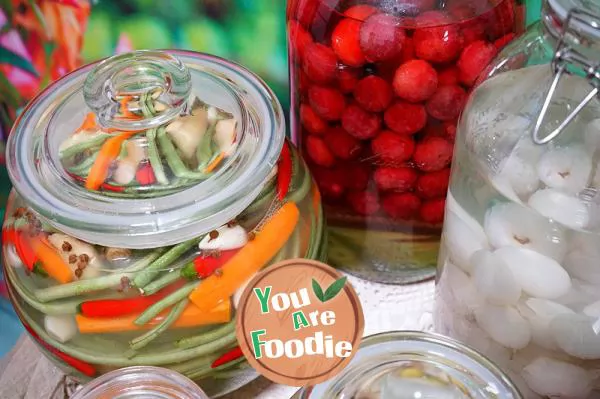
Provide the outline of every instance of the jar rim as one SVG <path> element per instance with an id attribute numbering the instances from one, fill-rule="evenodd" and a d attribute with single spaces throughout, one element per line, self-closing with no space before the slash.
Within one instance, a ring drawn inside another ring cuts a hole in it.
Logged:
<path id="1" fill-rule="evenodd" d="M 101 398 L 108 390 L 121 388 L 127 391 L 128 398 L 133 392 L 136 386 L 140 389 L 144 389 L 144 394 L 152 394 L 152 383 L 157 383 L 168 384 L 168 390 L 173 394 L 172 399 L 209 399 L 202 389 L 196 385 L 193 381 L 181 374 L 169 369 L 151 366 L 134 366 L 115 370 L 105 374 L 93 380 L 75 392 L 71 399 L 92 399 Z M 156 390 L 156 398 L 165 398 L 165 389 Z M 188 396 L 180 396 L 186 394 Z"/>
<path id="2" fill-rule="evenodd" d="M 600 18 L 600 6 L 587 1 L 577 0 L 545 0 L 545 4 L 552 13 L 552 19 L 557 19 L 561 24 L 565 23 L 571 11 L 576 9 L 582 11 L 592 14 L 594 14 Z M 600 19 L 595 21 L 590 21 L 591 24 L 579 20 L 571 21 L 571 27 L 583 33 L 591 38 L 600 39 Z M 547 24 L 555 23 L 557 21 L 546 21 Z M 569 28 L 563 25 L 562 29 Z M 591 7 L 597 7 L 593 11 Z"/>
<path id="3" fill-rule="evenodd" d="M 368 361 L 378 355 L 391 358 L 396 354 L 401 353 L 406 356 L 404 362 L 412 359 L 417 360 L 420 354 L 430 354 L 442 359 L 455 363 L 459 368 L 488 383 L 497 390 L 501 389 L 508 394 L 507 398 L 522 399 L 520 392 L 506 374 L 494 363 L 481 353 L 455 340 L 440 334 L 420 331 L 389 331 L 368 336 L 364 338 L 357 353 L 349 365 L 337 377 L 299 393 L 299 399 L 305 399 L 320 398 L 331 397 L 338 387 L 346 387 L 351 383 L 356 385 L 369 380 L 373 375 L 360 366 L 369 366 Z"/>
<path id="4" fill-rule="evenodd" d="M 172 194 L 149 199 L 139 198 L 131 199 L 109 198 L 97 193 L 87 191 L 65 179 L 53 163 L 38 159 L 40 155 L 50 153 L 47 140 L 53 132 L 49 128 L 53 114 L 66 98 L 82 91 L 85 78 L 102 60 L 82 67 L 53 83 L 28 104 L 16 122 L 8 140 L 6 154 L 8 172 L 14 188 L 30 207 L 57 229 L 93 244 L 141 249 L 175 244 L 207 232 L 227 223 L 241 213 L 260 193 L 278 160 L 285 136 L 285 123 L 282 108 L 274 93 L 260 77 L 242 66 L 219 57 L 185 50 L 166 50 L 184 63 L 193 73 L 216 80 L 227 95 L 234 98 L 245 120 L 241 120 L 242 140 L 224 172 L 219 171 L 207 180 Z M 247 149 L 242 155 L 240 148 L 245 142 Z"/>

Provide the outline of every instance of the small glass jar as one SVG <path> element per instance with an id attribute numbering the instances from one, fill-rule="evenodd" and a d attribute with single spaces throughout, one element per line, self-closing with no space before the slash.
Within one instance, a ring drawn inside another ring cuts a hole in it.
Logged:
<path id="1" fill-rule="evenodd" d="M 355 275 L 378 282 L 399 284 L 417 282 L 434 276 L 457 119 L 477 76 L 503 46 L 524 30 L 524 6 L 522 1 L 508 0 L 392 0 L 289 0 L 288 5 L 288 26 L 291 93 L 291 125 L 293 141 L 301 148 L 323 196 L 329 231 L 329 263 Z"/>
<path id="2" fill-rule="evenodd" d="M 581 0 L 546 0 L 544 4 L 541 21 L 505 49 L 491 65 L 472 95 L 459 124 L 440 255 L 437 294 L 436 327 L 438 331 L 471 345 L 502 367 L 516 383 L 527 399 L 556 398 L 582 399 L 599 397 L 600 339 L 598 332 L 600 312 L 600 162 L 600 100 L 598 96 L 600 77 L 600 7 L 597 2 Z"/>
<path id="3" fill-rule="evenodd" d="M 301 257 L 324 260 L 326 250 L 319 193 L 303 160 L 285 139 L 283 110 L 271 91 L 258 77 L 242 67 L 216 57 L 185 51 L 159 52 L 141 51 L 118 56 L 82 68 L 51 85 L 25 109 L 8 140 L 8 169 L 14 186 L 3 227 L 4 268 L 11 300 L 21 320 L 48 357 L 81 382 L 123 366 L 158 366 L 173 369 L 198 382 L 211 398 L 237 388 L 257 376 L 236 349 L 235 308 L 246 282 L 260 269 L 278 260 Z"/>
<path id="4" fill-rule="evenodd" d="M 136 366 L 124 368 L 110 372 L 88 383 L 72 395 L 70 399 L 135 399 L 139 398 L 148 399 L 210 399 L 194 382 L 180 374 L 168 369 L 153 367 Z"/>
<path id="5" fill-rule="evenodd" d="M 439 335 L 409 331 L 378 334 L 364 338 L 359 350 L 349 365 L 336 377 L 316 386 L 303 389 L 294 396 L 295 399 L 356 399 L 405 398 L 466 399 L 522 399 L 521 395 L 512 383 L 498 367 L 480 354 L 458 342 Z"/>

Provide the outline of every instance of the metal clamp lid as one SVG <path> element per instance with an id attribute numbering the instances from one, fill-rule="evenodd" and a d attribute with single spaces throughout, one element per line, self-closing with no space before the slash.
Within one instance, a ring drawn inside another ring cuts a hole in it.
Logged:
<path id="1" fill-rule="evenodd" d="M 573 25 L 584 26 L 588 29 L 597 30 L 600 35 L 600 16 L 584 10 L 575 8 L 570 10 L 564 24 L 564 28 L 560 35 L 555 54 L 551 65 L 554 72 L 554 78 L 546 96 L 543 106 L 536 121 L 532 135 L 533 142 L 541 145 L 547 143 L 557 137 L 600 92 L 600 63 L 592 61 L 570 46 L 567 40 L 568 35 L 573 34 Z M 541 128 L 546 118 L 548 111 L 561 79 L 564 74 L 572 75 L 574 70 L 582 71 L 593 88 L 556 129 L 544 137 L 541 137 Z"/>

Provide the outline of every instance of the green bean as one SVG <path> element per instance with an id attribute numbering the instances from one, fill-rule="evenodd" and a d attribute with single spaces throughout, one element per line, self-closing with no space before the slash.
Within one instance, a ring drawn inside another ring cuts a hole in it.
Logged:
<path id="1" fill-rule="evenodd" d="M 190 171 L 179 156 L 171 140 L 162 126 L 158 131 L 157 135 L 159 144 L 172 172 L 178 177 L 199 180 L 203 180 L 209 177 L 211 175 L 201 172 Z"/>
<path id="2" fill-rule="evenodd" d="M 100 146 L 107 139 L 112 136 L 109 134 L 100 134 L 97 136 L 95 136 L 83 142 L 77 143 L 61 151 L 60 152 L 60 158 L 63 159 L 69 157 L 93 147 Z"/>
<path id="3" fill-rule="evenodd" d="M 149 107 L 148 103 L 149 97 L 147 94 L 143 94 L 140 98 L 139 102 L 140 104 L 141 111 L 144 117 L 146 118 L 150 118 L 154 115 L 153 114 Z"/>
<path id="4" fill-rule="evenodd" d="M 316 216 L 316 225 L 315 232 L 311 236 L 311 241 L 310 250 L 307 256 L 310 259 L 316 259 L 318 255 L 318 251 L 322 243 L 321 243 L 323 236 L 324 224 L 322 208 L 323 207 L 319 206 L 318 214 Z"/>
<path id="5" fill-rule="evenodd" d="M 169 181 L 165 174 L 161 158 L 158 152 L 156 144 L 156 129 L 154 128 L 146 131 L 148 157 L 155 176 L 158 183 L 162 185 L 165 185 L 169 183 Z"/>
<path id="6" fill-rule="evenodd" d="M 257 198 L 244 210 L 243 215 L 249 215 L 258 211 L 266 207 L 270 203 L 272 202 L 275 197 L 275 182 L 267 184 L 259 194 Z"/>
<path id="7" fill-rule="evenodd" d="M 180 316 L 189 302 L 187 298 L 185 298 L 175 305 L 173 307 L 165 319 L 155 327 L 144 334 L 130 341 L 130 346 L 132 350 L 137 351 L 148 345 L 151 342 L 159 336 L 171 326 Z"/>
<path id="8" fill-rule="evenodd" d="M 202 138 L 200 143 L 197 148 L 196 155 L 196 159 L 198 164 L 197 170 L 200 171 L 205 169 L 210 162 L 213 157 L 213 153 L 211 145 L 216 127 L 216 123 L 212 123 L 208 128 Z"/>
<path id="9" fill-rule="evenodd" d="M 210 355 L 191 359 L 187 361 L 178 363 L 173 365 L 168 365 L 167 367 L 182 374 L 184 374 L 196 371 L 197 369 L 209 367 L 214 361 L 217 357 L 225 353 L 226 351 L 224 348 L 223 350 L 212 353 Z"/>
<path id="10" fill-rule="evenodd" d="M 123 367 L 139 365 L 154 366 L 162 365 L 181 362 L 203 356 L 212 354 L 224 348 L 237 342 L 235 331 L 229 334 L 207 344 L 188 349 L 177 349 L 177 350 L 152 354 L 139 355 L 131 359 L 127 358 L 122 355 L 107 355 L 102 352 L 82 349 L 76 349 L 58 341 L 50 336 L 41 326 L 22 309 L 18 303 L 15 306 L 18 312 L 38 335 L 47 343 L 61 351 L 69 355 L 90 363 L 108 365 L 116 367 Z"/>
<path id="11" fill-rule="evenodd" d="M 175 292 L 169 295 L 147 308 L 133 323 L 139 326 L 144 325 L 150 321 L 160 313 L 167 308 L 183 300 L 195 289 L 199 282 L 191 282 L 186 285 Z"/>
<path id="12" fill-rule="evenodd" d="M 199 241 L 198 239 L 194 239 L 176 245 L 172 247 L 165 253 L 149 265 L 149 266 L 138 272 L 133 281 L 134 286 L 138 288 L 143 288 L 147 285 L 163 270 L 168 269 L 171 263 L 172 263 L 187 251 Z"/>
<path id="13" fill-rule="evenodd" d="M 310 174 L 305 168 L 304 170 L 303 178 L 300 185 L 294 190 L 289 192 L 286 197 L 287 201 L 298 203 L 299 202 L 306 197 L 312 186 L 312 179 Z"/>
<path id="14" fill-rule="evenodd" d="M 41 289 L 35 291 L 34 295 L 39 301 L 43 302 L 75 296 L 106 289 L 112 288 L 121 284 L 123 278 L 129 278 L 134 277 L 135 273 L 151 265 L 153 261 L 160 257 L 162 250 L 155 250 L 128 267 L 119 272 L 113 274 L 86 280 L 82 280 Z"/>
<path id="15" fill-rule="evenodd" d="M 71 173 L 79 175 L 86 175 L 88 174 L 90 169 L 94 163 L 96 159 L 98 154 L 94 153 L 93 155 L 85 158 L 82 162 L 77 165 L 70 167 L 69 170 Z"/>
<path id="16" fill-rule="evenodd" d="M 163 288 L 175 282 L 181 277 L 178 271 L 169 271 L 163 275 L 153 282 L 145 286 L 142 290 L 144 295 L 151 295 L 157 292 Z"/>
<path id="17" fill-rule="evenodd" d="M 206 332 L 198 335 L 184 338 L 181 339 L 176 342 L 176 346 L 180 348 L 185 349 L 211 342 L 235 330 L 235 323 L 236 322 L 232 321 L 228 323 Z"/>
<path id="18" fill-rule="evenodd" d="M 204 378 L 215 372 L 223 371 L 239 364 L 245 361 L 244 357 L 239 358 L 232 361 L 217 367 L 213 368 L 209 365 L 206 367 L 199 368 L 199 369 L 192 372 L 187 372 L 186 376 L 191 379 L 199 379 Z"/>

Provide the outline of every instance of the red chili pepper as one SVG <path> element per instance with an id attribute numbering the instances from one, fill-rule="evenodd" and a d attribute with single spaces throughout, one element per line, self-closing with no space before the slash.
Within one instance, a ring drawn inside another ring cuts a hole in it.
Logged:
<path id="1" fill-rule="evenodd" d="M 152 295 L 146 296 L 140 296 L 122 299 L 93 300 L 84 302 L 79 305 L 79 312 L 83 315 L 89 317 L 108 318 L 113 317 L 117 317 L 141 312 L 181 287 L 185 283 L 182 281 L 166 287 Z"/>
<path id="2" fill-rule="evenodd" d="M 224 266 L 240 249 L 236 249 L 234 250 L 228 250 L 219 252 L 218 255 L 206 255 L 208 256 L 201 255 L 195 258 L 192 263 L 182 269 L 181 273 L 183 277 L 189 280 L 193 280 L 202 278 L 206 278 L 214 274 L 216 270 Z"/>
<path id="3" fill-rule="evenodd" d="M 104 184 L 101 184 L 100 189 L 108 191 L 117 192 L 122 192 L 124 191 L 126 187 L 122 186 L 117 186 L 106 183 L 102 183 Z M 81 182 L 85 182 L 86 180 L 80 176 L 70 173 L 69 174 L 70 176 L 77 180 Z"/>
<path id="4" fill-rule="evenodd" d="M 143 163 L 138 169 L 136 173 L 136 180 L 142 185 L 148 185 L 155 184 L 156 180 L 152 166 L 148 163 Z"/>
<path id="5" fill-rule="evenodd" d="M 222 355 L 212 363 L 211 368 L 216 368 L 223 365 L 238 359 L 244 356 L 244 355 L 240 347 L 238 346 Z"/>
<path id="6" fill-rule="evenodd" d="M 278 196 L 279 200 L 283 200 L 288 192 L 292 177 L 292 165 L 291 152 L 289 146 L 286 140 L 283 146 L 278 164 L 277 188 L 278 192 Z"/>
<path id="7" fill-rule="evenodd" d="M 97 373 L 95 367 L 88 363 L 73 357 L 55 348 L 41 339 L 37 333 L 29 326 L 25 323 L 24 326 L 31 336 L 41 345 L 54 355 L 56 356 L 75 369 L 81 372 L 81 373 L 90 377 L 94 377 Z"/>
<path id="8" fill-rule="evenodd" d="M 29 238 L 26 233 L 19 231 L 15 231 L 14 236 L 14 241 L 15 247 L 17 254 L 23 263 L 29 271 L 34 271 L 36 266 L 41 267 L 40 262 L 35 253 L 30 243 Z"/>
<path id="9" fill-rule="evenodd" d="M 14 243 L 15 239 L 14 238 L 16 233 L 14 228 L 11 226 L 5 226 L 2 231 L 2 235 L 1 240 L 2 238 L 2 244 L 5 245 L 11 243 L 15 244 Z"/>

